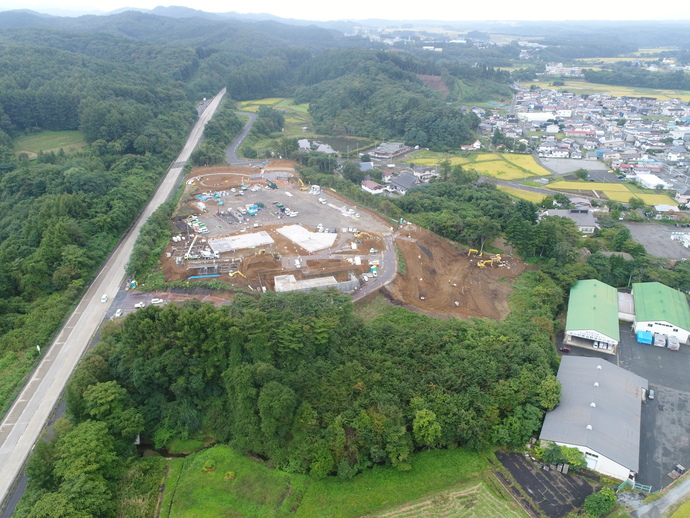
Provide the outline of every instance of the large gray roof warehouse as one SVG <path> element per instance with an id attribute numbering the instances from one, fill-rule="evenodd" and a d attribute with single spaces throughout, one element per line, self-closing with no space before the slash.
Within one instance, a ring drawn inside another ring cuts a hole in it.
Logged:
<path id="1" fill-rule="evenodd" d="M 647 380 L 602 359 L 581 357 L 563 357 L 558 372 L 558 379 L 563 387 L 560 404 L 546 415 L 540 438 L 569 446 L 573 446 L 585 452 L 590 468 L 618 478 L 627 479 L 630 471 L 634 476 L 639 469 L 640 424 L 642 397 L 642 390 L 647 388 Z"/>

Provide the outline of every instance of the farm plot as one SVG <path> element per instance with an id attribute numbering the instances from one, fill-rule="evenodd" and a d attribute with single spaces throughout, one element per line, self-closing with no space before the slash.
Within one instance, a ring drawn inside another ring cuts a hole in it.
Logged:
<path id="1" fill-rule="evenodd" d="M 532 176 L 532 173 L 526 171 L 504 160 L 493 160 L 491 161 L 482 161 L 471 164 L 471 167 L 475 169 L 480 175 L 488 176 L 504 180 L 512 180 L 523 179 L 529 176 Z"/>
<path id="2" fill-rule="evenodd" d="M 425 166 L 437 166 L 442 160 L 449 160 L 452 166 L 459 165 L 464 165 L 470 162 L 467 158 L 459 157 L 445 157 L 441 154 L 425 152 L 421 152 L 408 155 L 407 163 L 412 163 Z"/>
<path id="3" fill-rule="evenodd" d="M 435 496 L 372 515 L 377 518 L 395 518 L 438 517 L 457 518 L 516 518 L 527 517 L 526 513 L 513 502 L 502 499 L 497 498 L 482 482 L 467 488 L 444 492 Z"/>
<path id="4" fill-rule="evenodd" d="M 560 518 L 581 507 L 586 497 L 593 493 L 595 489 L 583 475 L 576 474 L 572 471 L 566 475 L 554 470 L 545 471 L 528 458 L 521 454 L 504 452 L 497 452 L 496 456 L 501 463 L 508 471 L 521 490 L 522 494 L 528 496 L 544 515 L 550 518 Z"/>
<path id="5" fill-rule="evenodd" d="M 631 197 L 641 198 L 647 205 L 666 204 L 676 205 L 676 202 L 666 195 L 662 194 L 649 194 L 633 192 L 625 184 L 611 183 L 591 183 L 562 181 L 554 183 L 547 187 L 556 190 L 573 191 L 588 196 L 592 196 L 594 191 L 604 194 L 607 199 L 624 203 L 627 203 Z"/>
<path id="6" fill-rule="evenodd" d="M 487 161 L 491 161 L 499 159 L 500 157 L 499 155 L 491 153 L 482 153 L 474 156 L 473 157 L 475 162 Z"/>
<path id="7" fill-rule="evenodd" d="M 536 161 L 532 155 L 508 154 L 503 154 L 502 158 L 521 168 L 526 170 L 535 175 L 542 176 L 548 176 L 553 174 L 553 173 L 536 162 Z"/>

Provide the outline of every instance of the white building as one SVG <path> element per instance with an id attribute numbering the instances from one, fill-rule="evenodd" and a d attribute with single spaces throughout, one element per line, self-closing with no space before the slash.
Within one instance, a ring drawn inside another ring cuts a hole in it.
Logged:
<path id="1" fill-rule="evenodd" d="M 557 376 L 563 389 L 559 406 L 547 413 L 539 439 L 570 447 L 575 447 L 585 454 L 588 468 L 618 480 L 634 479 L 639 470 L 640 430 L 642 395 L 648 386 L 647 380 L 604 360 L 596 358 L 563 356 Z"/>
<path id="2" fill-rule="evenodd" d="M 635 307 L 634 331 L 648 331 L 677 337 L 681 343 L 687 343 L 690 335 L 690 310 L 685 294 L 657 282 L 633 283 L 632 290 Z"/>

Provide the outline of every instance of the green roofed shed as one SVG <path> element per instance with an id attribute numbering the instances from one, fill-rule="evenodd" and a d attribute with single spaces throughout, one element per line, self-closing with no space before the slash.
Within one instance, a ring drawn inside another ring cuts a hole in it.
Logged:
<path id="1" fill-rule="evenodd" d="M 657 282 L 649 282 L 645 283 L 636 283 L 632 285 L 635 310 L 635 331 L 648 331 L 677 337 L 680 342 L 687 343 L 690 332 L 690 309 L 685 295 L 681 292 Z"/>
<path id="2" fill-rule="evenodd" d="M 613 354 L 620 339 L 618 319 L 618 295 L 616 289 L 606 284 L 596 280 L 583 280 L 577 282 L 571 289 L 569 299 L 566 326 L 566 343 L 573 345 L 591 348 L 595 346 Z"/>

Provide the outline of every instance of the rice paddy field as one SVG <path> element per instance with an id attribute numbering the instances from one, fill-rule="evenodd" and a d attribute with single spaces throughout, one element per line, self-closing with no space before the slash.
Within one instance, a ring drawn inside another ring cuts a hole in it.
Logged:
<path id="1" fill-rule="evenodd" d="M 579 95 L 588 94 L 606 93 L 616 97 L 629 96 L 638 97 L 642 96 L 655 98 L 659 100 L 667 100 L 675 98 L 679 98 L 684 102 L 690 101 L 690 91 L 684 90 L 667 90 L 619 86 L 593 83 L 589 83 L 583 80 L 565 80 L 563 86 L 552 86 L 545 82 L 525 83 L 524 85 L 528 87 L 532 84 L 540 88 L 558 90 L 566 90 Z"/>
<path id="2" fill-rule="evenodd" d="M 501 155 L 503 159 L 508 161 L 517 166 L 528 171 L 534 175 L 541 176 L 548 176 L 552 175 L 552 172 L 543 167 L 536 161 L 532 155 L 514 154 L 505 154 Z"/>
<path id="3" fill-rule="evenodd" d="M 530 176 L 534 176 L 531 173 L 504 160 L 493 160 L 491 161 L 484 161 L 472 163 L 469 167 L 473 168 L 481 175 L 488 176 L 499 179 L 508 181 L 521 179 L 525 179 Z"/>
<path id="4" fill-rule="evenodd" d="M 546 196 L 545 195 L 513 187 L 501 185 L 496 186 L 498 189 L 518 198 L 530 201 L 536 204 L 540 203 Z"/>
<path id="5" fill-rule="evenodd" d="M 647 205 L 666 204 L 676 205 L 676 203 L 672 198 L 665 194 L 652 194 L 639 192 L 638 190 L 629 188 L 626 184 L 610 183 L 590 183 L 580 182 L 560 181 L 548 185 L 548 188 L 559 191 L 566 191 L 587 196 L 595 195 L 601 197 L 602 193 L 607 199 L 624 203 L 627 203 L 631 197 L 636 197 L 642 199 Z"/>
<path id="6" fill-rule="evenodd" d="M 246 101 L 239 104 L 238 108 L 243 111 L 256 113 L 261 106 L 267 106 L 284 112 L 285 120 L 287 124 L 298 125 L 303 125 L 309 122 L 311 118 L 308 113 L 309 104 L 294 104 L 292 99 L 286 98 L 268 98 L 264 99 Z"/>

